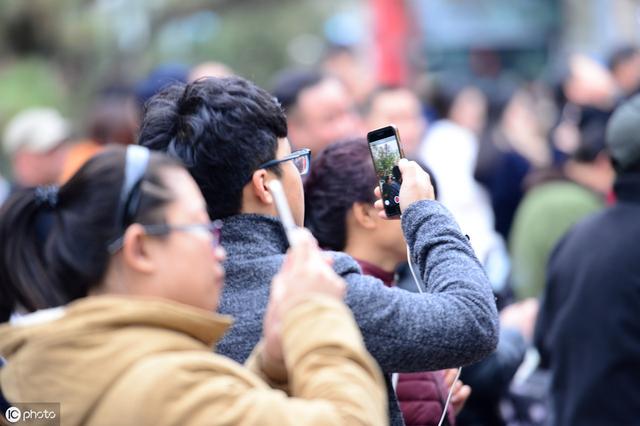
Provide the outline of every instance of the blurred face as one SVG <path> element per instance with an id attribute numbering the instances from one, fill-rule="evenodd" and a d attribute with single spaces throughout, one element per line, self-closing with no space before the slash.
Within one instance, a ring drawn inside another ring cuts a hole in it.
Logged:
<path id="1" fill-rule="evenodd" d="M 419 99 L 411 91 L 404 89 L 383 92 L 376 96 L 371 106 L 370 112 L 367 118 L 367 124 L 368 128 L 373 129 L 385 126 L 390 124 L 394 124 L 398 127 L 401 138 L 403 150 L 405 154 L 410 156 L 416 152 L 422 138 L 426 129 L 426 121 L 423 116 Z"/>
<path id="2" fill-rule="evenodd" d="M 180 231 L 176 230 L 161 238 L 148 236 L 150 247 L 149 252 L 157 269 L 153 270 L 152 282 L 153 295 L 212 311 L 217 308 L 224 277 L 223 262 L 225 254 L 222 248 L 213 246 L 213 237 L 207 229 L 195 228 L 189 231 Z M 207 224 L 209 220 L 204 199 L 199 189 L 191 177 L 185 170 L 177 168 L 169 168 L 163 175 L 166 185 L 174 195 L 174 201 L 167 205 L 165 212 L 166 223 L 170 225 Z"/>
<path id="3" fill-rule="evenodd" d="M 355 110 L 354 103 L 339 80 L 329 78 L 322 81 L 315 86 L 309 87 L 301 92 L 296 109 L 288 120 L 289 130 L 289 136 L 292 144 L 297 148 L 308 148 L 312 150 L 312 154 L 317 154 L 328 145 L 339 140 L 357 135 L 363 130 L 361 120 Z"/>
<path id="4" fill-rule="evenodd" d="M 467 87 L 460 92 L 452 104 L 450 115 L 451 120 L 479 135 L 482 131 L 486 123 L 487 105 L 487 100 L 483 93 L 478 89 L 474 87 Z"/>
<path id="5" fill-rule="evenodd" d="M 584 55 L 575 55 L 569 60 L 570 76 L 564 85 L 565 94 L 570 101 L 575 104 L 581 106 L 593 106 L 603 109 L 607 109 L 611 107 L 615 96 L 615 82 L 610 72 L 600 64 L 594 60 Z"/>
<path id="6" fill-rule="evenodd" d="M 34 186 L 52 184 L 57 183 L 62 171 L 67 151 L 67 147 L 63 145 L 45 153 L 36 153 L 23 150 L 16 152 L 12 160 L 13 173 L 16 181 L 19 185 L 26 186 Z"/>
<path id="7" fill-rule="evenodd" d="M 630 95 L 637 91 L 640 86 L 640 53 L 637 53 L 630 58 L 619 65 L 614 72 L 614 77 L 619 87 L 625 95 Z"/>
<path id="8" fill-rule="evenodd" d="M 280 179 L 296 225 L 303 226 L 304 222 L 304 197 L 302 179 L 298 170 L 293 161 L 286 161 L 279 164 L 282 174 Z M 276 158 L 279 159 L 291 154 L 291 145 L 285 137 L 278 139 L 278 148 L 276 152 Z"/>

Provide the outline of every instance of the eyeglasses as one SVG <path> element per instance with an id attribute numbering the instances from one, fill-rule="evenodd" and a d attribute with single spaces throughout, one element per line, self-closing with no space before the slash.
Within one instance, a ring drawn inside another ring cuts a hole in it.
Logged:
<path id="1" fill-rule="evenodd" d="M 213 247 L 217 247 L 220 243 L 220 239 L 222 226 L 222 221 L 218 220 L 207 223 L 189 224 L 180 225 L 160 224 L 143 225 L 143 229 L 147 235 L 158 236 L 162 236 L 167 235 L 172 232 L 183 232 L 212 237 L 212 243 Z"/>
<path id="2" fill-rule="evenodd" d="M 297 169 L 301 175 L 305 175 L 309 171 L 311 159 L 311 153 L 310 149 L 302 149 L 294 152 L 282 158 L 278 159 L 274 159 L 266 162 L 260 165 L 257 169 L 265 169 L 273 167 L 279 164 L 287 161 L 292 160 Z"/>
<path id="3" fill-rule="evenodd" d="M 164 224 L 156 224 L 142 225 L 146 235 L 155 236 L 164 236 L 174 232 L 183 232 L 210 237 L 212 238 L 212 246 L 215 247 L 219 246 L 222 226 L 222 221 L 218 220 L 207 223 L 189 224 L 178 225 Z M 108 250 L 112 254 L 121 249 L 124 242 L 124 236 L 121 236 L 110 244 L 109 243 Z"/>

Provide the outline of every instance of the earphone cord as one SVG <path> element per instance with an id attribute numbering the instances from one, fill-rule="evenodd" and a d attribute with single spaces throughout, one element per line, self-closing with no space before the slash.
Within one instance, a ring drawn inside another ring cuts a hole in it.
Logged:
<path id="1" fill-rule="evenodd" d="M 447 398 L 445 403 L 443 409 L 442 415 L 438 424 L 438 426 L 442 426 L 447 413 L 448 408 L 452 395 L 454 387 L 460 376 L 462 367 L 459 367 L 457 370 L 456 376 L 451 385 L 449 389 Z M 409 246 L 407 244 L 407 259 L 410 271 L 415 284 L 417 289 L 420 294 L 423 294 L 423 291 L 412 266 L 411 255 Z"/>

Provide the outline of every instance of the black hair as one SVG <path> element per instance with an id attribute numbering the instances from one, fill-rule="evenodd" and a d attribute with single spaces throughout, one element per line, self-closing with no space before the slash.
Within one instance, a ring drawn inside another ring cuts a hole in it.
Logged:
<path id="1" fill-rule="evenodd" d="M 639 47 L 629 45 L 619 47 L 613 51 L 608 60 L 608 66 L 611 71 L 615 72 L 617 68 L 625 62 L 631 59 L 640 53 Z"/>
<path id="2" fill-rule="evenodd" d="M 467 85 L 455 83 L 449 83 L 439 82 L 434 91 L 431 101 L 431 105 L 439 119 L 445 119 L 449 117 L 453 106 L 456 100 L 466 87 L 471 87 Z"/>
<path id="3" fill-rule="evenodd" d="M 178 158 L 183 162 L 199 186 L 206 200 L 210 216 L 215 219 L 237 214 L 242 206 L 242 191 L 256 169 L 263 163 L 275 158 L 279 139 L 287 136 L 286 118 L 279 104 L 269 93 L 243 78 L 233 76 L 225 78 L 203 78 L 189 84 L 178 84 L 171 86 L 149 100 L 145 107 L 139 138 L 139 144 L 155 150 L 159 150 Z M 273 171 L 278 175 L 281 169 L 274 167 Z"/>
<path id="4" fill-rule="evenodd" d="M 318 70 L 308 69 L 286 69 L 276 75 L 271 86 L 271 92 L 277 99 L 286 113 L 290 114 L 297 105 L 302 91 L 310 87 L 316 86 L 322 81 L 327 78 L 327 75 Z"/>
<path id="5" fill-rule="evenodd" d="M 67 183 L 58 189 L 48 189 L 44 198 L 42 188 L 26 188 L 14 193 L 0 209 L 0 248 L 2 254 L 0 264 L 0 322 L 7 320 L 11 312 L 19 305 L 28 311 L 62 305 L 79 298 L 87 296 L 89 290 L 100 284 L 106 271 L 110 257 L 107 245 L 122 234 L 116 218 L 124 176 L 126 149 L 120 147 L 109 149 L 88 161 Z M 168 167 L 180 167 L 176 161 L 154 152 L 150 157 L 140 188 L 140 202 L 135 217 L 135 221 L 147 224 L 160 223 L 164 217 L 163 206 L 172 199 L 172 195 L 167 189 L 161 177 L 161 171 Z"/>
<path id="6" fill-rule="evenodd" d="M 366 139 L 358 138 L 339 142 L 331 145 L 321 152 L 314 161 L 309 174 L 304 184 L 305 200 L 305 226 L 308 227 L 323 248 L 340 251 L 345 249 L 346 241 L 346 217 L 355 202 L 372 203 L 376 200 L 373 191 L 378 182 Z M 425 167 L 419 163 L 431 176 L 434 192 L 436 188 L 433 174 Z"/>
<path id="7" fill-rule="evenodd" d="M 346 217 L 355 202 L 372 203 L 376 200 L 373 191 L 378 182 L 367 143 L 364 139 L 360 138 L 336 143 L 329 146 L 316 158 L 304 184 L 305 200 L 305 226 L 308 227 L 323 248 L 340 251 L 344 249 L 346 242 Z"/>
<path id="8" fill-rule="evenodd" d="M 609 114 L 598 111 L 592 113 L 583 113 L 579 121 L 578 125 L 580 141 L 578 146 L 571 156 L 576 161 L 584 163 L 590 163 L 595 161 L 599 154 L 605 150 L 605 144 L 606 130 Z"/>
<path id="9" fill-rule="evenodd" d="M 640 160 L 634 162 L 628 166 L 623 170 L 619 167 L 618 168 L 618 174 L 627 173 L 640 174 Z M 614 164 L 614 169 L 616 166 L 614 162 Z"/>

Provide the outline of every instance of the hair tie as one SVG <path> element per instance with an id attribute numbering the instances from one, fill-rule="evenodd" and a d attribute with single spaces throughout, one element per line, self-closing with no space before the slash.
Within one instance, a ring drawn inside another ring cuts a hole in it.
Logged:
<path id="1" fill-rule="evenodd" d="M 58 201 L 58 197 L 59 187 L 55 185 L 49 185 L 45 186 L 40 186 L 35 189 L 35 200 L 37 206 L 45 206 L 52 209 L 56 208 Z"/>

